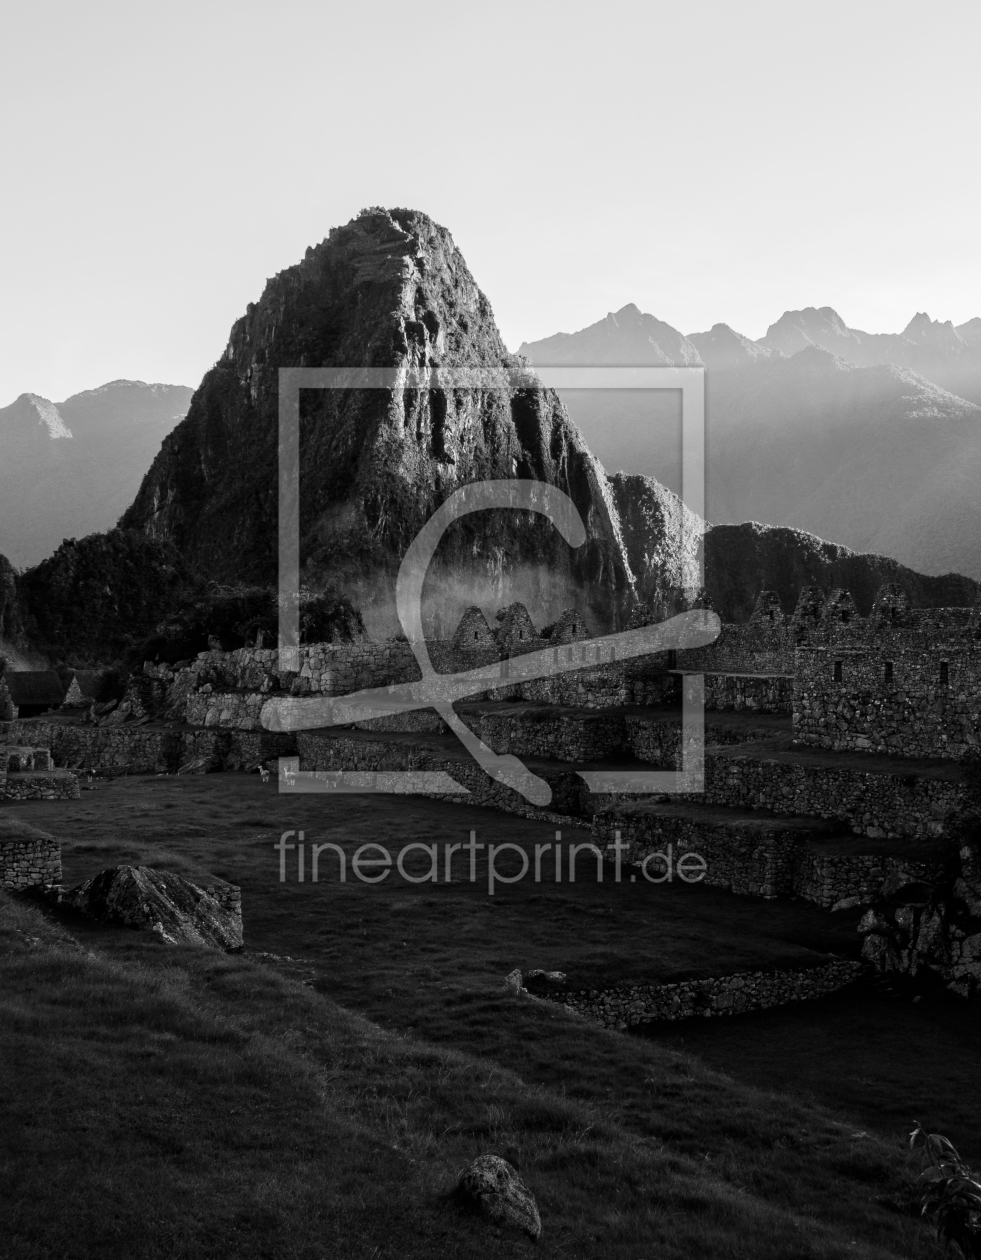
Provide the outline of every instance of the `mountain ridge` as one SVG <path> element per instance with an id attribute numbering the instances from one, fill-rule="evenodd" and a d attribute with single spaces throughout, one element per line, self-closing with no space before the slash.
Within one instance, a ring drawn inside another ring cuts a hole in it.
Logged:
<path id="1" fill-rule="evenodd" d="M 981 398 L 981 319 L 962 325 L 970 339 L 978 329 L 976 350 L 949 322 L 942 324 L 919 312 L 906 327 L 911 335 L 865 334 L 849 328 L 831 307 L 785 313 L 758 343 L 721 324 L 687 339 L 706 366 L 706 516 L 715 523 L 755 520 L 816 534 L 862 553 L 884 554 L 928 575 L 955 571 L 981 578 L 981 516 L 974 504 L 981 499 L 981 414 L 977 402 L 913 366 L 936 359 L 936 345 L 953 347 L 947 377 L 978 362 L 976 397 Z M 681 487 L 680 408 L 659 394 L 563 391 L 570 413 L 605 466 L 655 476 L 675 492 Z M 606 360 L 628 363 L 637 352 L 634 340 L 612 338 L 607 324 Z M 589 361 L 587 339 L 571 333 L 564 342 L 564 362 Z M 551 342 L 547 339 L 521 346 L 531 364 L 547 365 Z"/>
<path id="2" fill-rule="evenodd" d="M 137 491 L 140 479 L 164 437 L 186 411 L 192 392 L 188 387 L 118 379 L 56 403 L 35 393 L 24 393 L 0 411 L 0 551 L 20 568 L 36 564 L 55 551 L 65 538 L 83 536 L 111 527 Z"/>

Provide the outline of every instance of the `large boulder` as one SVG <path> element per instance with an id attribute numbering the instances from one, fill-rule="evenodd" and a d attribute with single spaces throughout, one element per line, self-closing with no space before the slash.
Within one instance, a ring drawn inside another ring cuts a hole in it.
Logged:
<path id="1" fill-rule="evenodd" d="M 241 948 L 243 944 L 240 888 L 220 880 L 211 880 L 203 887 L 179 875 L 144 867 L 119 866 L 105 870 L 86 882 L 62 895 L 61 904 L 95 919 L 152 931 L 166 944 L 193 944 L 228 950 Z"/>
<path id="2" fill-rule="evenodd" d="M 497 1224 L 512 1227 L 525 1232 L 532 1240 L 537 1240 L 541 1232 L 541 1220 L 534 1197 L 511 1164 L 500 1156 L 486 1154 L 477 1158 L 462 1174 L 458 1187 L 458 1195 L 466 1202 Z"/>

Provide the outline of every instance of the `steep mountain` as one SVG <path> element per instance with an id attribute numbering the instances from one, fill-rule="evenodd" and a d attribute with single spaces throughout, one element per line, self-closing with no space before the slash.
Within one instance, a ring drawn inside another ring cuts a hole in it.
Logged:
<path id="1" fill-rule="evenodd" d="M 656 604 L 664 591 L 676 591 L 694 598 L 702 584 L 698 572 L 698 550 L 705 527 L 704 522 L 684 505 L 678 496 L 653 478 L 616 472 L 608 479 L 619 518 L 628 560 L 636 581 L 638 596 L 646 604 Z"/>
<path id="2" fill-rule="evenodd" d="M 192 398 L 187 417 L 166 440 L 120 525 L 172 543 L 203 574 L 224 581 L 275 581 L 277 572 L 277 486 L 278 368 L 302 366 L 395 367 L 407 385 L 411 369 L 479 366 L 499 371 L 502 388 L 308 391 L 301 396 L 301 544 L 305 580 L 339 582 L 363 610 L 370 631 L 394 631 L 394 577 L 405 549 L 438 505 L 455 489 L 472 481 L 516 477 L 540 480 L 561 487 L 573 498 L 587 526 L 587 542 L 573 552 L 542 516 L 506 511 L 476 514 L 454 524 L 444 537 L 427 587 L 430 607 L 447 613 L 487 598 L 524 598 L 543 615 L 560 611 L 573 589 L 580 591 L 597 625 L 614 625 L 632 599 L 632 586 L 605 477 L 556 395 L 528 377 L 516 385 L 508 374 L 522 367 L 501 341 L 489 305 L 448 232 L 419 211 L 371 209 L 334 231 L 299 263 L 269 280 L 261 297 L 233 327 L 226 351 Z"/>
<path id="3" fill-rule="evenodd" d="M 58 404 L 34 394 L 24 394 L 0 412 L 0 549 L 19 567 L 35 564 L 55 550 L 65 537 L 81 536 L 110 527 L 130 502 L 164 437 L 186 412 L 192 392 L 188 387 L 116 380 L 95 390 L 82 392 Z"/>
<path id="4" fill-rule="evenodd" d="M 857 366 L 842 356 L 873 358 L 900 350 L 906 358 L 939 353 L 944 346 L 967 362 L 968 343 L 957 330 L 919 315 L 900 338 L 874 338 L 847 328 L 832 309 L 785 314 L 762 343 L 754 343 L 722 325 L 684 340 L 697 349 L 706 367 L 706 516 L 713 522 L 758 521 L 813 533 L 860 552 L 881 553 L 928 574 L 957 571 L 981 578 L 981 411 L 977 406 L 896 362 Z M 680 403 L 668 393 L 562 391 L 571 415 L 607 469 L 652 476 L 676 493 L 680 488 Z M 607 361 L 632 362 L 636 349 L 631 337 L 606 347 Z M 524 347 L 533 364 L 546 365 L 547 341 Z M 838 354 L 819 346 L 819 340 L 837 348 Z"/>

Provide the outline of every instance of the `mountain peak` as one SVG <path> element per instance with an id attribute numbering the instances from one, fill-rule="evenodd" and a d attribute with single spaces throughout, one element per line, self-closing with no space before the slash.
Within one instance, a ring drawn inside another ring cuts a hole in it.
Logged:
<path id="1" fill-rule="evenodd" d="M 447 230 L 419 211 L 369 209 L 306 251 L 302 261 L 276 275 L 233 327 L 225 354 L 203 379 L 184 420 L 165 442 L 121 524 L 173 542 L 203 572 L 222 581 L 270 581 L 276 575 L 277 459 L 280 367 L 363 366 L 397 369 L 487 367 L 499 369 L 502 386 L 518 363 L 507 351 L 488 303 Z M 395 630 L 394 575 L 409 543 L 449 495 L 472 482 L 521 478 L 564 488 L 589 523 L 587 543 L 573 553 L 545 518 L 512 513 L 478 514 L 483 523 L 466 519 L 448 533 L 434 566 L 425 608 L 451 604 L 470 583 L 466 604 L 481 590 L 525 574 L 547 606 L 576 590 L 598 624 L 612 624 L 633 588 L 608 491 L 595 461 L 553 390 L 543 388 L 415 389 L 393 386 L 387 389 L 304 392 L 299 439 L 304 488 L 300 522 L 305 576 L 314 583 L 329 577 L 363 608 L 372 634 Z"/>
<path id="2" fill-rule="evenodd" d="M 23 393 L 10 407 L 5 409 L 8 414 L 12 412 L 23 424 L 33 422 L 47 430 L 47 435 L 51 440 L 71 439 L 73 435 L 60 414 L 57 406 L 50 400 L 32 393 Z"/>
<path id="3" fill-rule="evenodd" d="M 917 312 L 903 331 L 902 336 L 912 341 L 922 344 L 928 343 L 940 347 L 953 347 L 965 344 L 950 320 L 942 322 L 932 320 L 927 312 Z"/>
<path id="4" fill-rule="evenodd" d="M 607 318 L 620 322 L 642 319 L 643 315 L 635 303 L 628 303 L 621 308 L 616 312 L 612 312 L 608 314 Z"/>
<path id="5" fill-rule="evenodd" d="M 710 370 L 745 366 L 771 357 L 770 349 L 751 340 L 724 323 L 716 323 L 709 332 L 689 334 L 688 339 L 696 348 L 705 366 Z"/>
<path id="6" fill-rule="evenodd" d="M 616 312 L 609 312 L 605 318 L 575 333 L 559 333 L 535 342 L 522 344 L 518 352 L 535 365 L 546 366 L 573 364 L 584 366 L 700 366 L 702 362 L 698 351 L 690 340 L 673 327 L 651 314 L 643 312 L 633 303 L 628 303 Z"/>
<path id="7" fill-rule="evenodd" d="M 785 311 L 781 318 L 769 327 L 765 336 L 758 344 L 790 356 L 810 345 L 820 346 L 849 358 L 853 357 L 860 343 L 861 335 L 848 327 L 837 312 L 830 306 L 819 308 L 809 307 L 793 311 Z"/>

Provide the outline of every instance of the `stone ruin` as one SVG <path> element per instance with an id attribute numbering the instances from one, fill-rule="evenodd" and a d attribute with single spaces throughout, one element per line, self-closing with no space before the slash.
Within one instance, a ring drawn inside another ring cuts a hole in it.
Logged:
<path id="1" fill-rule="evenodd" d="M 261 706 L 273 695 L 336 695 L 420 678 L 416 657 L 405 640 L 305 645 L 290 657 L 271 647 L 207 652 L 174 667 L 149 663 L 132 678 L 122 701 L 24 722 L 0 722 L 0 743 L 49 752 L 64 778 L 43 788 L 73 794 L 73 771 L 146 773 L 252 769 L 283 764 L 305 771 L 409 769 L 445 772 L 476 803 L 591 831 L 602 847 L 620 832 L 627 862 L 638 864 L 670 843 L 677 855 L 696 850 L 709 862 L 706 882 L 746 895 L 803 898 L 829 910 L 862 909 L 867 965 L 915 977 L 930 974 L 965 996 L 981 990 L 981 922 L 975 902 L 962 894 L 976 841 L 963 829 L 978 806 L 977 750 L 981 747 L 981 609 L 910 609 L 898 587 L 884 587 L 867 616 L 860 614 L 848 592 L 803 589 L 792 612 L 765 590 L 746 624 L 726 624 L 712 645 L 620 661 L 589 653 L 589 627 L 574 609 L 540 630 L 521 604 L 512 604 L 491 621 L 476 606 L 465 611 L 452 638 L 427 644 L 435 668 L 445 673 L 498 664 L 496 683 L 455 706 L 471 730 L 497 753 L 532 759 L 553 793 L 549 808 L 538 808 L 479 769 L 433 711 L 419 710 L 323 730 L 271 732 L 261 728 Z M 658 798 L 594 794 L 583 775 L 590 767 L 678 769 L 683 749 L 680 697 L 688 675 L 702 676 L 705 699 L 704 791 Z M 533 681 L 513 681 L 508 663 L 525 652 L 549 649 L 560 661 L 575 646 L 577 667 Z M 8 798 L 34 776 L 60 772 L 13 766 L 10 753 L 5 780 Z"/>

